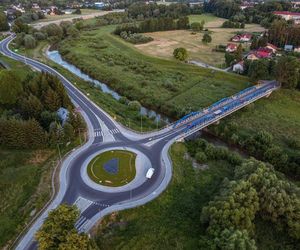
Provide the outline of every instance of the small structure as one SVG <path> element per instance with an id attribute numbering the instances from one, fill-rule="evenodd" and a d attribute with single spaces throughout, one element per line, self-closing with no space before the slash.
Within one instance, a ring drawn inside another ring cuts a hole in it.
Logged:
<path id="1" fill-rule="evenodd" d="M 231 41 L 236 42 L 249 42 L 252 38 L 252 34 L 246 33 L 242 34 L 236 35 L 231 39 Z"/>
<path id="2" fill-rule="evenodd" d="M 94 5 L 95 7 L 100 9 L 105 7 L 105 3 L 103 2 L 95 2 Z"/>
<path id="3" fill-rule="evenodd" d="M 294 52 L 298 52 L 299 54 L 300 50 L 300 46 L 296 47 L 294 47 Z"/>
<path id="4" fill-rule="evenodd" d="M 229 43 L 228 45 L 227 43 L 226 52 L 227 52 L 231 53 L 237 50 L 237 44 Z"/>
<path id="5" fill-rule="evenodd" d="M 232 67 L 233 72 L 240 74 L 243 73 L 244 69 L 244 61 L 241 61 L 233 65 L 233 69 Z"/>
<path id="6" fill-rule="evenodd" d="M 66 108 L 60 107 L 57 112 L 58 117 L 59 117 L 62 122 L 63 125 L 68 119 L 69 117 L 69 112 Z"/>
<path id="7" fill-rule="evenodd" d="M 293 51 L 293 45 L 285 45 L 284 47 L 284 51 L 291 52 Z"/>

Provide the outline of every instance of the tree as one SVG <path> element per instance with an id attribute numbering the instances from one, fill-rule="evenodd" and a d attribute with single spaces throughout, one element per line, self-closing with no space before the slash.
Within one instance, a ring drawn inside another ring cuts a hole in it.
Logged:
<path id="1" fill-rule="evenodd" d="M 237 49 L 234 54 L 236 62 L 237 61 L 241 61 L 243 57 L 243 48 L 241 44 L 239 44 L 237 48 Z"/>
<path id="2" fill-rule="evenodd" d="M 203 25 L 201 23 L 197 22 L 194 22 L 190 25 L 192 30 L 196 32 L 199 31 L 203 30 Z"/>
<path id="3" fill-rule="evenodd" d="M 27 35 L 29 34 L 25 35 L 24 40 L 24 45 L 26 49 L 32 49 L 36 47 L 36 42 L 35 38 L 31 35 Z"/>
<path id="4" fill-rule="evenodd" d="M 226 52 L 225 55 L 225 62 L 227 66 L 231 66 L 232 64 L 235 60 L 235 55 L 232 53 Z"/>
<path id="5" fill-rule="evenodd" d="M 212 37 L 207 33 L 206 33 L 203 35 L 202 42 L 206 43 L 210 43 L 212 41 Z"/>
<path id="6" fill-rule="evenodd" d="M 90 246 L 90 244 L 88 236 L 85 234 L 78 234 L 77 232 L 73 232 L 69 234 L 68 234 L 66 238 L 66 241 L 60 244 L 58 250 L 86 250 L 91 249 Z"/>
<path id="7" fill-rule="evenodd" d="M 9 26 L 8 23 L 6 16 L 3 12 L 0 11 L 0 31 L 5 31 L 9 30 Z"/>
<path id="8" fill-rule="evenodd" d="M 50 211 L 48 216 L 44 222 L 42 226 L 36 234 L 36 238 L 39 245 L 39 249 L 44 250 L 56 249 L 60 249 L 60 246 L 66 247 L 67 242 L 72 242 L 74 237 L 72 237 L 76 230 L 74 225 L 79 216 L 79 210 L 75 207 L 77 206 L 60 205 L 57 209 Z M 65 247 L 61 249 L 66 249 Z"/>
<path id="9" fill-rule="evenodd" d="M 10 105 L 15 104 L 17 100 L 23 89 L 19 79 L 17 77 L 14 71 L 10 70 L 4 70 L 0 71 L 0 104 L 6 105 Z"/>
<path id="10" fill-rule="evenodd" d="M 268 65 L 269 67 L 268 61 L 264 59 L 258 59 L 260 60 L 256 60 L 252 61 L 249 67 L 248 71 L 248 75 L 252 81 L 263 80 L 268 79 L 269 75 L 269 70 Z"/>
<path id="11" fill-rule="evenodd" d="M 173 55 L 177 60 L 184 61 L 188 58 L 188 53 L 186 49 L 181 47 L 182 48 L 178 48 L 174 49 L 173 54 Z"/>
<path id="12" fill-rule="evenodd" d="M 300 78 L 300 74 L 299 70 L 300 68 L 300 64 L 297 58 L 290 56 L 282 56 L 278 61 L 276 68 L 276 78 L 282 85 L 284 87 L 293 89 L 297 87 L 298 82 Z"/>

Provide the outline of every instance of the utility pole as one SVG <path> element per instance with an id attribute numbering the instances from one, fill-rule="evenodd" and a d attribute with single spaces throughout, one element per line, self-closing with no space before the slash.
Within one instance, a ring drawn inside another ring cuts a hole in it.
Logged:
<path id="1" fill-rule="evenodd" d="M 141 116 L 141 133 L 142 131 L 142 114 Z"/>

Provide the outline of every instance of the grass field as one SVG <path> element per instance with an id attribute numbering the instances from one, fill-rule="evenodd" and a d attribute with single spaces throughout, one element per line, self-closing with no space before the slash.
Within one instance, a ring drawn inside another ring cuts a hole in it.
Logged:
<path id="1" fill-rule="evenodd" d="M 107 26 L 96 30 L 82 32 L 79 39 L 67 40 L 61 43 L 60 50 L 64 58 L 75 65 L 94 78 L 106 83 L 121 94 L 132 100 L 138 100 L 145 106 L 159 111 L 173 117 L 179 117 L 191 110 L 197 110 L 210 104 L 224 97 L 235 93 L 249 85 L 247 78 L 240 76 L 218 72 L 211 72 L 211 70 L 201 68 L 174 61 L 160 59 L 142 54 L 133 46 L 125 42 L 117 36 L 111 34 L 114 26 Z"/>
<path id="2" fill-rule="evenodd" d="M 91 160 L 91 161 L 88 165 L 87 170 L 89 177 L 95 182 L 102 185 L 114 187 L 126 185 L 128 183 L 133 180 L 136 174 L 136 169 L 135 164 L 136 154 L 128 151 L 120 150 L 112 150 L 114 151 L 109 151 L 102 153 Z M 117 168 L 117 173 L 111 173 L 105 169 L 105 164 L 114 160 L 118 162 L 115 164 Z"/>
<path id="3" fill-rule="evenodd" d="M 190 31 L 184 30 L 164 31 L 160 32 L 146 33 L 145 35 L 153 38 L 154 40 L 145 44 L 136 45 L 136 48 L 140 49 L 141 52 L 146 54 L 163 58 L 173 59 L 173 52 L 175 48 L 182 47 L 186 48 L 189 53 L 188 60 L 196 60 L 215 66 L 221 66 L 225 63 L 224 54 L 225 53 L 212 51 L 219 45 L 226 45 L 237 31 L 258 32 L 265 30 L 260 26 L 255 24 L 247 24 L 245 29 L 230 29 L 220 28 L 225 19 L 220 18 L 207 14 L 201 15 L 193 15 L 189 16 L 191 22 L 189 23 L 205 21 L 205 28 L 208 28 L 211 33 L 212 38 L 212 42 L 208 44 L 202 43 L 203 32 L 197 33 L 193 33 Z M 244 44 L 244 49 L 249 49 L 250 44 Z"/>

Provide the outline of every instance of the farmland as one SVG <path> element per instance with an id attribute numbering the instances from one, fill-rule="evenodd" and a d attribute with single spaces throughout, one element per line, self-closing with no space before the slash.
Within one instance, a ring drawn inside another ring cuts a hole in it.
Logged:
<path id="1" fill-rule="evenodd" d="M 252 24 L 246 24 L 245 29 L 224 28 L 220 28 L 225 19 L 220 18 L 210 15 L 191 15 L 189 18 L 191 23 L 205 21 L 204 29 L 205 28 L 209 29 L 212 38 L 212 42 L 208 44 L 203 43 L 201 40 L 204 32 L 193 32 L 185 30 L 177 30 L 148 33 L 144 34 L 153 38 L 153 41 L 145 44 L 137 45 L 136 46 L 141 52 L 150 55 L 168 59 L 173 59 L 173 50 L 179 47 L 183 47 L 187 49 L 189 53 L 188 60 L 192 60 L 201 61 L 210 65 L 222 67 L 225 61 L 224 58 L 224 53 L 212 51 L 219 45 L 226 45 L 233 36 L 238 32 L 259 32 L 265 30 L 258 25 Z M 250 44 L 245 44 L 243 48 L 249 49 Z"/>

